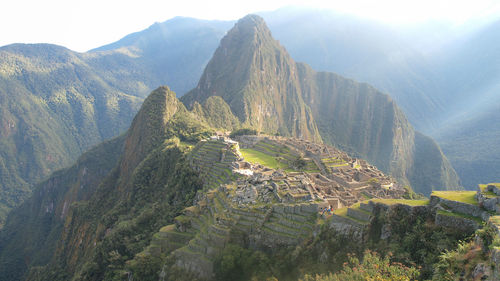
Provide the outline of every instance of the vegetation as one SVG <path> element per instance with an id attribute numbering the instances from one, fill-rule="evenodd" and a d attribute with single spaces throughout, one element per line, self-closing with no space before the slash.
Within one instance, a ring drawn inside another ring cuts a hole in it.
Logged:
<path id="1" fill-rule="evenodd" d="M 216 280 L 226 280 L 230 281 L 235 280 L 272 280 L 271 260 L 267 255 L 260 251 L 254 251 L 246 249 L 234 244 L 229 244 L 224 249 L 219 259 L 215 262 L 216 274 Z"/>
<path id="2" fill-rule="evenodd" d="M 361 262 L 354 256 L 349 256 L 349 262 L 345 264 L 341 272 L 340 273 L 325 275 L 315 275 L 317 276 L 306 275 L 301 281 L 352 281 L 375 280 L 400 281 L 405 281 L 416 280 L 419 275 L 419 270 L 413 267 L 408 267 L 400 263 L 390 261 L 390 255 L 388 255 L 382 259 L 377 253 L 367 250 L 364 254 Z"/>
<path id="3" fill-rule="evenodd" d="M 453 216 L 455 217 L 469 219 L 475 221 L 479 224 L 482 224 L 483 222 L 481 218 L 475 217 L 470 215 L 458 213 L 456 212 L 452 212 L 444 210 L 437 210 L 436 212 L 439 214 L 447 216 Z"/>
<path id="4" fill-rule="evenodd" d="M 240 151 L 242 155 L 246 162 L 247 161 L 253 163 L 258 163 L 264 166 L 275 169 L 289 169 L 288 164 L 277 160 L 276 158 L 268 154 L 252 149 L 240 149 Z"/>
<path id="5" fill-rule="evenodd" d="M 2 260 L 0 264 L 0 276 L 19 281 L 27 276 L 31 280 L 124 280 L 156 280 L 164 273 L 173 280 L 189 280 L 194 277 L 175 266 L 175 261 L 164 255 L 152 258 L 143 252 L 155 233 L 163 226 L 173 223 L 176 216 L 182 222 L 188 221 L 179 214 L 197 198 L 202 186 L 199 174 L 188 165 L 187 156 L 194 143 L 210 135 L 213 127 L 233 129 L 242 125 L 286 136 L 294 136 L 346 146 L 402 179 L 407 179 L 419 189 L 456 186 L 458 179 L 437 145 L 429 138 L 415 133 L 415 139 L 393 138 L 394 127 L 400 128 L 402 136 L 413 136 L 413 130 L 402 113 L 387 96 L 364 84 L 360 84 L 329 73 L 317 73 L 304 64 L 296 64 L 275 40 L 260 17 L 249 16 L 239 22 L 238 27 L 229 32 L 221 47 L 209 63 L 198 87 L 182 99 L 194 112 L 189 112 L 175 97 L 174 93 L 162 87 L 146 100 L 126 136 L 95 151 L 101 157 L 92 157 L 56 174 L 38 188 L 34 197 L 13 214 L 1 237 Z M 299 245 L 286 247 L 281 245 L 256 249 L 244 232 L 234 235 L 216 261 L 214 271 L 220 280 L 288 279 L 340 271 L 345 260 L 350 262 L 339 275 L 325 275 L 317 278 L 364 278 L 360 268 L 382 278 L 391 273 L 400 278 L 430 278 L 441 252 L 454 249 L 457 240 L 466 238 L 471 233 L 456 233 L 436 226 L 430 213 L 417 214 L 397 205 L 388 211 L 376 210 L 372 222 L 365 222 L 369 229 L 368 237 L 361 242 L 331 230 L 326 222 Z M 98 112 L 97 116 L 133 113 L 133 103 L 141 100 L 115 90 L 121 79 L 93 80 L 96 75 L 89 75 L 100 92 L 106 95 L 73 95 L 73 88 L 65 88 L 38 103 L 62 114 L 54 116 L 69 123 L 82 121 L 69 104 L 72 98 L 83 101 L 75 105 L 78 113 Z M 286 148 L 263 144 L 264 151 L 275 151 L 276 155 L 250 149 L 241 151 L 247 159 L 274 168 L 289 168 L 289 161 L 300 169 L 313 169 L 311 162 L 301 158 L 290 159 Z M 123 124 L 110 123 L 94 131 L 98 140 L 107 133 L 116 132 Z M 381 256 L 367 251 L 362 262 L 354 258 L 349 259 L 351 252 L 358 256 L 367 248 L 377 251 Z M 77 135 L 82 143 L 89 141 L 76 132 L 61 130 L 69 137 Z M 84 122 L 68 129 L 93 127 L 94 123 Z M 33 131 L 32 137 L 50 135 L 50 131 Z M 381 233 L 390 225 L 390 238 L 381 239 Z M 76 64 L 81 57 L 73 54 L 66 58 Z M 26 80 L 38 84 L 44 81 L 27 75 Z M 279 95 L 266 96 L 270 88 L 276 89 Z M 394 147 L 398 147 L 392 160 L 381 155 L 390 155 Z M 35 229 L 18 227 L 37 222 Z M 194 102 L 205 102 L 196 112 Z M 126 84 L 136 90 L 147 86 Z M 64 142 L 56 140 L 49 144 L 56 147 Z M 90 106 L 96 99 L 103 108 Z M 336 214 L 347 215 L 347 209 L 340 209 Z M 98 59 L 101 55 L 88 55 L 92 59 Z M 222 94 L 221 98 L 210 97 L 216 93 Z M 0 161 L 0 170 L 7 163 Z M 289 98 L 283 103 L 285 93 Z M 402 172 L 399 167 L 409 167 Z M 296 69 L 292 77 L 290 69 Z"/>
<path id="6" fill-rule="evenodd" d="M 233 115 L 233 114 L 229 106 L 221 97 L 217 96 L 211 96 L 204 102 L 202 107 L 197 101 L 193 106 L 192 111 L 203 119 L 209 125 L 214 128 L 226 130 L 234 130 L 240 127 L 240 123 L 237 117 Z"/>
<path id="7" fill-rule="evenodd" d="M 461 279 L 470 280 L 485 280 L 484 274 L 491 269 L 495 269 L 497 263 L 492 256 L 492 250 L 496 250 L 498 246 L 499 237 L 496 229 L 487 224 L 484 228 L 476 231 L 476 239 L 469 241 L 461 241 L 456 249 L 444 251 L 439 258 L 439 262 L 435 264 L 435 270 L 432 280 L 457 280 Z M 484 267 L 485 271 L 480 270 L 476 271 L 476 266 Z M 494 278 L 498 276 L 489 276 Z"/>
<path id="8" fill-rule="evenodd" d="M 237 136 L 246 135 L 256 135 L 258 134 L 257 130 L 249 128 L 243 128 L 241 129 L 235 130 L 231 132 L 230 137 L 233 138 Z"/>
<path id="9" fill-rule="evenodd" d="M 478 205 L 478 201 L 473 197 L 476 195 L 476 191 L 433 191 L 431 195 L 434 196 L 449 200 L 461 202 L 473 205 Z"/>
<path id="10" fill-rule="evenodd" d="M 293 160 L 292 165 L 298 170 L 302 170 L 307 167 L 307 163 L 302 156 L 298 156 Z"/>

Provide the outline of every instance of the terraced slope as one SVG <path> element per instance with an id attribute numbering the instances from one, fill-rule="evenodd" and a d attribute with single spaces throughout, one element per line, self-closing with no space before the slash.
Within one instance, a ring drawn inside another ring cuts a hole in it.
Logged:
<path id="1" fill-rule="evenodd" d="M 333 201 L 340 203 L 329 197 L 324 197 L 318 190 L 322 188 L 310 179 L 322 174 L 316 164 L 314 151 L 329 151 L 338 154 L 333 148 L 298 140 L 265 136 L 239 136 L 239 142 L 223 137 L 214 136 L 198 143 L 187 156 L 188 162 L 200 175 L 204 183 L 204 189 L 198 192 L 196 203 L 183 210 L 182 214 L 175 218 L 175 224 L 167 225 L 154 235 L 150 244 L 145 250 L 136 256 L 135 262 L 148 256 L 159 257 L 168 256 L 175 261 L 174 265 L 204 278 L 213 278 L 214 263 L 229 242 L 244 245 L 250 245 L 254 248 L 272 250 L 280 247 L 295 246 L 311 236 L 321 220 L 317 218 L 324 215 L 325 208 Z M 359 229 L 370 224 L 372 207 L 365 203 L 359 203 L 348 208 L 344 208 L 338 211 L 345 212 L 345 219 L 359 223 Z M 303 161 L 299 168 L 294 164 L 298 158 Z M 363 184 L 356 183 L 357 188 L 363 188 Z M 301 146 L 308 146 L 304 151 L 300 150 Z M 359 198 L 351 195 L 354 202 Z M 326 173 L 322 179 L 328 180 Z M 240 149 L 240 145 L 247 148 Z"/>
<path id="2" fill-rule="evenodd" d="M 213 276 L 213 263 L 229 240 L 242 239 L 248 239 L 252 244 L 262 248 L 275 248 L 280 245 L 296 245 L 311 234 L 315 225 L 318 205 L 314 203 L 292 204 L 276 204 L 264 206 L 255 205 L 238 206 L 231 202 L 227 195 L 227 189 L 221 188 L 209 191 L 196 205 L 185 209 L 183 214 L 175 219 L 175 224 L 164 227 L 155 235 L 149 247 L 141 255 L 171 255 L 175 257 L 175 265 L 197 273 L 200 277 L 209 278 Z"/>
<path id="3" fill-rule="evenodd" d="M 207 141 L 203 141 L 196 145 L 189 157 L 190 164 L 199 172 L 201 177 L 204 181 L 205 186 L 208 188 L 216 188 L 221 184 L 226 183 L 230 180 L 236 180 L 237 176 L 232 173 L 232 163 L 236 161 L 240 158 L 239 153 L 237 150 L 237 144 L 228 144 L 215 140 L 209 140 Z"/>

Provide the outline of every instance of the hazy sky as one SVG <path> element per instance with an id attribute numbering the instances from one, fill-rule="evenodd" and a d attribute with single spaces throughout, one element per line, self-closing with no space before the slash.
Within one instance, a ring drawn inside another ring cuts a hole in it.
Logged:
<path id="1" fill-rule="evenodd" d="M 454 24 L 461 24 L 472 19 L 480 19 L 500 14 L 500 0 L 418 0 L 414 1 L 394 0 L 347 0 L 343 1 L 313 0 L 306 1 L 260 0 L 247 1 L 221 0 L 200 1 L 184 0 L 167 1 L 141 0 L 37 0 L 5 0 L 0 13 L 0 46 L 13 43 L 51 43 L 65 46 L 73 50 L 82 52 L 117 40 L 130 33 L 146 28 L 155 22 L 161 22 L 176 16 L 187 16 L 208 19 L 237 19 L 249 13 L 271 10 L 290 5 L 304 5 L 331 9 L 335 11 L 378 20 L 393 24 L 403 24 L 419 22 L 432 19 L 448 21 Z"/>

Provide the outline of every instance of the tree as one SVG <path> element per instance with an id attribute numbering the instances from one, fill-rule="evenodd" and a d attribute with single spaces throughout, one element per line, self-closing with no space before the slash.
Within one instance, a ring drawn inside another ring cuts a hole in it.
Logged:
<path id="1" fill-rule="evenodd" d="M 419 271 L 413 267 L 408 267 L 400 263 L 390 262 L 390 256 L 382 258 L 375 252 L 367 250 L 364 254 L 362 263 L 354 256 L 349 256 L 349 262 L 344 264 L 343 270 L 339 273 L 326 275 L 319 275 L 313 276 L 309 275 L 305 275 L 302 281 L 363 281 L 367 280 L 372 281 L 403 281 L 416 280 L 419 275 Z"/>

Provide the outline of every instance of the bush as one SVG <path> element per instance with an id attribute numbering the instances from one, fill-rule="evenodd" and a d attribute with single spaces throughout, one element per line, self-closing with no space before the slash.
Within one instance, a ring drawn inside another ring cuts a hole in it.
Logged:
<path id="1" fill-rule="evenodd" d="M 362 263 L 354 256 L 349 256 L 349 262 L 344 264 L 344 266 L 341 272 L 336 274 L 322 275 L 310 276 L 312 275 L 305 275 L 303 281 L 344 281 L 381 280 L 396 281 L 415 280 L 419 277 L 419 271 L 413 267 L 408 267 L 400 263 L 390 262 L 390 254 L 384 258 L 381 258 L 377 253 L 367 250 L 364 254 Z"/>
<path id="2" fill-rule="evenodd" d="M 237 136 L 248 135 L 256 135 L 258 134 L 257 130 L 249 128 L 243 128 L 231 132 L 230 137 L 233 138 Z"/>

